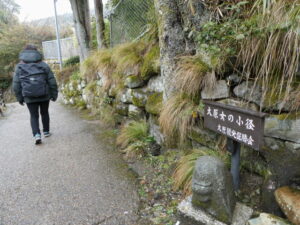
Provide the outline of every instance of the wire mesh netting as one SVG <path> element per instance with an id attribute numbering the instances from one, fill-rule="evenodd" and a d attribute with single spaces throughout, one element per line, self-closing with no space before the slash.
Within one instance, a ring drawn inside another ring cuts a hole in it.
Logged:
<path id="1" fill-rule="evenodd" d="M 61 45 L 62 57 L 63 59 L 67 59 L 71 57 L 79 55 L 79 51 L 74 42 L 74 39 L 70 37 L 70 38 L 61 39 L 60 41 Z M 51 41 L 46 41 L 42 42 L 43 50 L 43 54 L 45 59 L 50 60 L 58 59 L 57 40 L 53 40 Z"/>
<path id="2" fill-rule="evenodd" d="M 110 40 L 111 46 L 115 46 L 115 45 L 123 43 L 132 41 L 139 38 L 141 36 L 149 29 L 149 24 L 153 23 L 155 20 L 154 4 L 154 0 L 120 0 L 118 4 L 113 8 L 109 15 L 110 24 L 111 28 L 111 34 Z"/>

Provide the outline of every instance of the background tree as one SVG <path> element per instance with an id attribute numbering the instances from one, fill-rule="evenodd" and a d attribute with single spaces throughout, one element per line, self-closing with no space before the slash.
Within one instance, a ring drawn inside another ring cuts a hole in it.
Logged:
<path id="1" fill-rule="evenodd" d="M 71 5 L 73 13 L 73 17 L 74 21 L 76 35 L 80 49 L 80 60 L 82 61 L 88 57 L 89 55 L 90 48 L 91 32 L 90 20 L 89 5 L 88 0 L 70 0 Z"/>
<path id="2" fill-rule="evenodd" d="M 170 98 L 174 90 L 173 82 L 176 69 L 176 57 L 181 54 L 185 52 L 185 46 L 184 31 L 182 26 L 179 8 L 177 1 L 171 0 L 155 0 L 155 5 L 158 17 L 159 23 L 159 38 L 160 54 L 161 74 L 163 78 L 164 82 L 164 99 L 165 101 Z"/>
<path id="3" fill-rule="evenodd" d="M 17 17 L 14 15 L 19 12 L 19 5 L 16 4 L 14 0 L 0 0 L 0 28 L 3 28 L 3 26 L 15 23 L 17 21 Z"/>
<path id="4" fill-rule="evenodd" d="M 102 0 L 94 0 L 95 9 L 96 27 L 97 37 L 98 49 L 105 47 L 107 47 L 106 43 L 105 42 L 105 27 L 103 11 L 103 4 Z"/>

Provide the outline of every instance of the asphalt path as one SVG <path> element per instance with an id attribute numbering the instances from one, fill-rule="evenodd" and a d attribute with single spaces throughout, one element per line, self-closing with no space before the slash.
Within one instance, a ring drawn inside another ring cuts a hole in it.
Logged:
<path id="1" fill-rule="evenodd" d="M 120 156 L 106 139 L 104 133 L 105 129 L 100 123 L 88 121 L 81 118 L 77 112 L 60 104 L 50 102 L 51 128 L 52 136 L 44 139 L 42 144 L 37 146 L 34 145 L 29 122 L 29 113 L 26 106 L 21 106 L 15 103 L 8 106 L 7 118 L 0 120 L 0 225 L 134 225 L 137 218 L 138 202 L 137 191 L 134 180 Z"/>

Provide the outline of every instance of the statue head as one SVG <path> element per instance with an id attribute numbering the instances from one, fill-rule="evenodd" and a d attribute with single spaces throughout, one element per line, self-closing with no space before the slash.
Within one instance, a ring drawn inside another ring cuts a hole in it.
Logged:
<path id="1" fill-rule="evenodd" d="M 192 180 L 192 205 L 196 208 L 200 208 L 220 221 L 227 223 L 230 223 L 232 218 L 233 212 L 235 206 L 235 202 L 234 193 L 231 175 L 223 162 L 219 159 L 214 157 L 208 156 L 203 156 L 198 159 L 196 163 L 194 172 Z"/>

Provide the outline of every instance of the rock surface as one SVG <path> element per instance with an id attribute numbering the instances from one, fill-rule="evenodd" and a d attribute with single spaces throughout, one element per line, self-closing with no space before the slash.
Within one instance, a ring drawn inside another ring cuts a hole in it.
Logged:
<path id="1" fill-rule="evenodd" d="M 121 99 L 119 100 L 123 103 L 130 104 L 132 103 L 132 89 L 127 89 L 119 93 L 118 98 L 116 99 Z"/>
<path id="2" fill-rule="evenodd" d="M 118 114 L 124 116 L 128 116 L 129 105 L 127 104 L 122 103 L 118 103 L 116 104 L 115 105 L 115 109 Z"/>
<path id="3" fill-rule="evenodd" d="M 278 203 L 280 207 L 289 220 L 296 225 L 300 225 L 300 191 L 296 189 L 287 186 L 279 188 L 275 192 L 275 196 Z"/>
<path id="4" fill-rule="evenodd" d="M 236 96 L 249 101 L 252 102 L 256 103 L 257 105 L 261 105 L 262 91 L 261 93 L 260 87 L 256 86 L 254 86 L 254 82 L 251 81 L 247 82 L 246 81 L 235 87 L 233 91 Z"/>
<path id="5" fill-rule="evenodd" d="M 178 211 L 180 223 L 180 225 L 226 225 L 226 224 L 219 221 L 214 218 L 203 210 L 199 209 L 195 209 L 192 205 L 191 200 L 191 196 L 181 202 L 178 206 Z"/>
<path id="6" fill-rule="evenodd" d="M 160 145 L 162 145 L 164 141 L 164 136 L 161 131 L 158 123 L 157 117 L 156 117 L 152 115 L 150 115 L 149 122 L 149 129 L 150 135 L 154 137 L 155 141 Z"/>
<path id="7" fill-rule="evenodd" d="M 265 136 L 273 137 L 277 138 L 294 142 L 300 144 L 300 115 L 296 114 L 295 115 L 291 114 L 292 115 L 284 114 L 281 115 L 272 115 L 265 119 Z"/>
<path id="8" fill-rule="evenodd" d="M 151 78 L 148 83 L 147 88 L 148 91 L 151 92 L 163 92 L 164 88 L 163 90 L 163 81 L 162 76 L 156 76 L 152 78 Z"/>
<path id="9" fill-rule="evenodd" d="M 259 217 L 252 219 L 248 221 L 248 225 L 292 225 L 289 222 L 279 217 L 275 216 L 271 214 L 263 213 L 261 213 Z"/>
<path id="10" fill-rule="evenodd" d="M 128 110 L 128 114 L 129 118 L 136 119 L 140 119 L 145 117 L 145 111 L 141 108 L 134 105 L 130 104 Z"/>
<path id="11" fill-rule="evenodd" d="M 135 75 L 131 75 L 127 77 L 126 76 L 125 82 L 125 86 L 129 88 L 136 88 L 144 86 L 145 82 L 141 77 L 140 79 L 140 76 Z"/>
<path id="12" fill-rule="evenodd" d="M 220 159 L 215 157 L 209 156 L 203 156 L 197 159 L 194 170 L 192 180 L 192 203 L 193 207 L 198 208 L 202 210 L 211 215 L 218 220 L 228 224 L 232 222 L 232 218 L 236 202 L 234 194 L 233 184 L 232 177 L 225 165 Z"/>
<path id="13" fill-rule="evenodd" d="M 151 114 L 158 115 L 159 115 L 163 105 L 163 94 L 161 93 L 154 93 L 148 96 L 147 102 L 145 106 L 146 111 Z"/>
<path id="14" fill-rule="evenodd" d="M 231 225 L 246 225 L 248 220 L 250 219 L 254 211 L 253 209 L 241 203 L 237 202 L 235 208 Z"/>
<path id="15" fill-rule="evenodd" d="M 145 107 L 149 95 L 147 91 L 143 88 L 138 88 L 140 89 L 132 89 L 131 95 L 132 97 L 132 103 L 136 106 L 141 107 Z"/>
<path id="16" fill-rule="evenodd" d="M 229 88 L 227 85 L 225 80 L 219 80 L 218 82 L 217 80 L 215 87 L 211 90 L 207 88 L 204 88 L 201 93 L 201 98 L 204 99 L 212 99 L 210 100 L 221 99 L 228 98 L 229 96 Z"/>
<path id="17" fill-rule="evenodd" d="M 294 177 L 300 177 L 300 163 L 299 165 L 300 158 L 300 151 L 296 151 L 291 149 L 290 143 L 280 139 L 265 137 L 264 140 L 264 145 L 261 151 L 260 151 L 264 158 L 267 162 L 269 167 L 271 168 L 272 174 L 276 175 L 276 179 L 279 186 L 284 186 L 289 184 L 290 180 Z"/>

